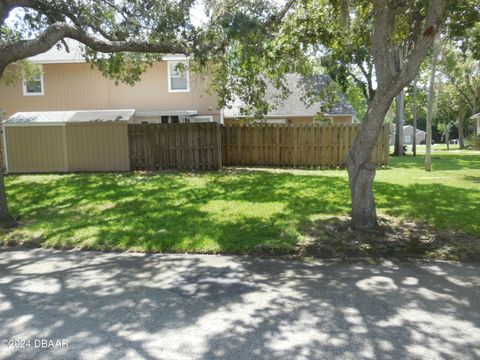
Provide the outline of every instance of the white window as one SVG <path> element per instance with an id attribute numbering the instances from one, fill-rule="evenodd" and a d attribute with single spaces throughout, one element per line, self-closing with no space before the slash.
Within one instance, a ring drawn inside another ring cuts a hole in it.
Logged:
<path id="1" fill-rule="evenodd" d="M 25 78 L 23 81 L 23 95 L 26 96 L 43 96 L 44 94 L 44 82 L 43 73 L 39 73 L 38 75 L 34 76 L 30 79 L 26 80 Z"/>
<path id="2" fill-rule="evenodd" d="M 409 135 L 405 136 L 405 143 L 407 143 L 411 142 L 411 136 L 407 136 Z"/>
<path id="3" fill-rule="evenodd" d="M 168 61 L 168 88 L 169 92 L 189 92 L 189 77 L 188 60 L 180 60 L 178 61 Z"/>

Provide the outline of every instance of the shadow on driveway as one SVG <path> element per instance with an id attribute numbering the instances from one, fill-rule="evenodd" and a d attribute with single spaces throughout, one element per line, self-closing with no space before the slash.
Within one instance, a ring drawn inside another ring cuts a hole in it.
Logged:
<path id="1" fill-rule="evenodd" d="M 0 348 L 0 358 L 62 358 L 103 359 L 144 358 L 179 359 L 349 359 L 398 359 L 411 358 L 474 359 L 480 357 L 480 267 L 476 265 L 452 263 L 366 265 L 338 263 L 309 263 L 247 257 L 195 255 L 163 255 L 103 253 L 12 248 L 0 250 L 0 339 L 68 339 L 68 348 L 37 349 L 33 348 Z"/>

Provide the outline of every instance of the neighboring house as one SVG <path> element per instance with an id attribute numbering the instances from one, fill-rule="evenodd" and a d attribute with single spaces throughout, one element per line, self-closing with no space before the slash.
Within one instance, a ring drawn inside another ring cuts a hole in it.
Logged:
<path id="1" fill-rule="evenodd" d="M 318 101 L 308 105 L 304 100 L 305 86 L 306 81 L 311 87 L 311 92 L 315 95 L 319 95 L 331 81 L 329 75 L 318 75 L 308 79 L 308 81 L 298 75 L 292 74 L 288 74 L 285 79 L 286 85 L 290 93 L 285 99 L 280 97 L 280 90 L 269 84 L 267 86 L 266 97 L 268 102 L 275 104 L 275 109 L 266 114 L 264 119 L 258 121 L 274 124 L 310 124 L 314 123 L 317 116 L 322 115 L 335 124 L 352 124 L 354 120 L 355 110 L 342 93 L 338 94 L 340 100 L 328 109 L 322 109 L 322 102 Z M 238 99 L 230 107 L 225 109 L 224 113 L 225 123 L 234 123 L 243 118 L 252 118 L 248 115 L 242 115 L 240 111 L 242 104 Z"/>
<path id="2" fill-rule="evenodd" d="M 182 55 L 165 55 L 163 61 L 156 63 L 143 74 L 140 81 L 134 85 L 116 84 L 114 80 L 108 79 L 84 60 L 81 45 L 69 40 L 70 53 L 56 47 L 43 54 L 31 58 L 32 62 L 40 64 L 43 72 L 38 78 L 9 85 L 0 81 L 0 110 L 5 118 L 17 112 L 135 109 L 134 122 L 159 122 L 163 123 L 192 122 L 209 122 L 232 123 L 238 116 L 239 104 L 233 104 L 232 109 L 219 109 L 217 96 L 207 94 L 207 79 L 201 75 L 187 72 L 179 73 L 176 66 L 180 61 L 188 65 L 188 59 Z M 352 123 L 355 112 L 344 96 L 340 94 L 341 101 L 327 111 L 322 112 L 320 101 L 308 107 L 302 100 L 302 92 L 300 88 L 301 78 L 294 75 L 288 75 L 287 82 L 291 93 L 289 97 L 277 105 L 277 109 L 266 115 L 267 122 L 279 123 L 309 124 L 314 122 L 314 117 L 321 113 L 336 123 Z M 328 77 L 319 77 L 318 86 L 319 91 L 330 81 Z M 271 89 L 267 95 L 274 101 L 273 94 L 275 90 Z"/>
<path id="3" fill-rule="evenodd" d="M 403 126 L 403 144 L 406 145 L 412 145 L 413 143 L 413 126 L 409 125 L 405 125 L 407 126 Z M 416 144 L 420 144 L 422 141 L 426 139 L 426 132 L 418 129 L 416 131 Z M 390 145 L 394 145 L 395 143 L 395 129 L 393 129 L 393 131 L 390 136 Z"/>

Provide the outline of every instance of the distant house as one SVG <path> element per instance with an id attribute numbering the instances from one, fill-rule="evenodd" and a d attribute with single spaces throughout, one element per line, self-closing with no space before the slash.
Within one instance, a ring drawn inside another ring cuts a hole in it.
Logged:
<path id="1" fill-rule="evenodd" d="M 409 125 L 405 125 L 407 126 L 403 126 L 403 144 L 406 145 L 412 145 L 413 143 L 413 126 Z M 416 144 L 419 144 L 426 139 L 426 132 L 418 129 L 416 131 Z M 390 145 L 394 145 L 395 143 L 395 129 L 394 129 L 390 136 Z"/>
<path id="2" fill-rule="evenodd" d="M 314 95 L 320 96 L 325 87 L 333 80 L 327 75 L 316 75 L 306 79 L 296 74 L 288 74 L 285 78 L 286 85 L 290 93 L 285 99 L 280 97 L 280 90 L 276 88 L 271 84 L 267 84 L 266 98 L 269 103 L 273 104 L 275 108 L 266 114 L 263 119 L 258 119 L 258 121 L 273 124 L 310 124 L 314 123 L 316 118 L 320 115 L 329 120 L 334 124 L 352 124 L 355 116 L 355 111 L 353 107 L 342 93 L 337 94 L 338 101 L 328 108 L 324 108 L 322 99 L 310 104 L 305 101 L 305 83 L 308 82 L 309 90 Z M 238 122 L 241 118 L 250 118 L 253 116 L 241 114 L 242 103 L 237 99 L 224 111 L 225 123 L 230 124 Z"/>

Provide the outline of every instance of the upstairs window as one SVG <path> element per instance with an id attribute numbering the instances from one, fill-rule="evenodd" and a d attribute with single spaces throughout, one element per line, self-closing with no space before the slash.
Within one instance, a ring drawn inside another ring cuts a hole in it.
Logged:
<path id="1" fill-rule="evenodd" d="M 38 75 L 33 75 L 32 78 L 23 80 L 23 95 L 26 96 L 40 96 L 44 95 L 44 82 L 43 73 L 39 73 Z"/>
<path id="2" fill-rule="evenodd" d="M 184 60 L 177 61 L 168 61 L 168 88 L 169 92 L 189 92 L 189 78 L 188 61 Z"/>

